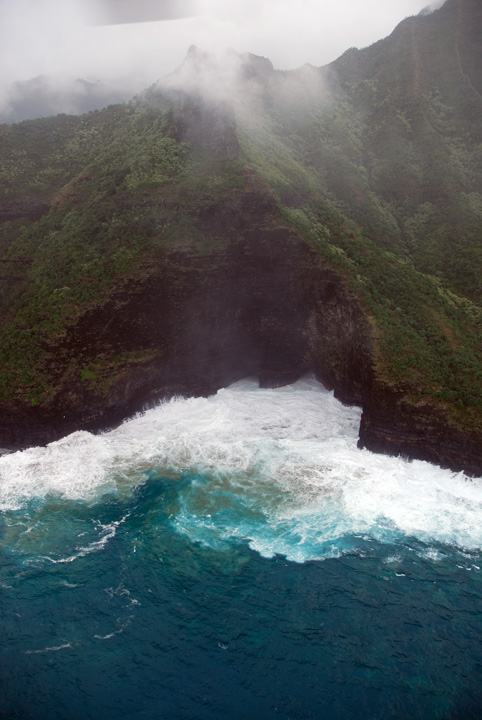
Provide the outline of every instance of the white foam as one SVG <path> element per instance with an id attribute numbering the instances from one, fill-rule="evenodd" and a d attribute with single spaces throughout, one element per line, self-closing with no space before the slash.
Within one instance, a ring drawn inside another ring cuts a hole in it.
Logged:
<path id="1" fill-rule="evenodd" d="M 110 633 L 103 636 L 96 634 L 95 633 L 94 638 L 101 640 L 107 640 L 112 638 L 119 634 L 122 634 L 127 627 L 128 627 L 132 620 L 134 616 L 130 616 L 124 623 L 120 625 L 120 627 Z M 117 622 L 119 623 L 119 619 Z"/>
<path id="2" fill-rule="evenodd" d="M 96 502 L 107 493 L 125 493 L 146 480 L 150 471 L 175 475 L 187 469 L 211 474 L 210 488 L 194 487 L 187 493 L 176 522 L 179 530 L 192 536 L 197 532 L 249 539 L 251 546 L 266 556 L 281 551 L 297 560 L 317 552 L 315 547 L 332 543 L 335 553 L 338 538 L 347 534 L 364 535 L 382 540 L 399 534 L 471 549 L 482 549 L 482 483 L 420 461 L 410 463 L 356 449 L 360 409 L 343 407 L 313 379 L 308 378 L 280 389 L 259 389 L 254 381 L 241 381 L 209 398 L 174 399 L 124 424 L 112 432 L 96 436 L 80 431 L 44 448 L 35 448 L 0 457 L 0 509 L 19 508 L 27 501 L 52 495 L 67 499 Z M 226 509 L 236 496 L 247 515 Z M 249 519 L 255 511 L 262 514 L 257 521 Z M 97 542 L 104 543 L 110 538 L 108 532 Z M 256 523 L 261 519 L 265 526 L 258 531 Z M 94 550 L 98 548 L 79 548 L 79 552 Z"/>
<path id="3" fill-rule="evenodd" d="M 36 650 L 29 650 L 25 651 L 25 654 L 40 654 L 50 652 L 54 652 L 65 649 L 72 649 L 73 645 L 69 642 L 70 643 L 65 643 L 59 646 L 46 647 L 42 649 Z"/>
<path id="4" fill-rule="evenodd" d="M 118 527 L 129 517 L 129 512 L 118 521 L 114 521 L 108 524 L 96 523 L 94 530 L 101 536 L 97 539 L 84 546 L 76 547 L 74 553 L 66 556 L 54 557 L 50 555 L 43 555 L 35 556 L 28 561 L 29 564 L 35 564 L 46 561 L 53 564 L 60 564 L 71 563 L 78 559 L 102 550 L 110 540 L 115 537 Z M 87 533 L 81 533 L 79 537 L 83 536 Z"/>

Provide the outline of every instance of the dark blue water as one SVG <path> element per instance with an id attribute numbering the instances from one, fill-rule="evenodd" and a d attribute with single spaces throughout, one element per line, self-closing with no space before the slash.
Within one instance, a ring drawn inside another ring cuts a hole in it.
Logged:
<path id="1" fill-rule="evenodd" d="M 105 435 L 75 434 L 44 449 L 38 448 L 0 458 L 0 720 L 218 720 L 222 719 L 425 720 L 479 720 L 482 716 L 482 483 L 427 465 L 374 455 L 356 448 L 360 410 L 343 407 L 310 377 L 284 389 L 263 390 L 246 380 L 207 399 L 173 400 Z"/>
<path id="2" fill-rule="evenodd" d="M 195 541 L 177 527 L 179 514 L 194 486 L 210 478 L 186 473 L 176 478 L 153 475 L 124 498 L 113 494 L 93 503 L 49 497 L 2 514 L 1 588 L 0 717 L 51 720 L 185 718 L 212 720 L 223 718 L 303 719 L 408 718 L 456 720 L 482 717 L 482 631 L 481 626 L 482 560 L 481 553 L 443 544 L 429 545 L 410 537 L 382 543 L 365 536 L 339 537 L 340 556 L 297 564 L 279 556 L 264 558 L 237 537 L 224 541 L 217 550 Z"/>

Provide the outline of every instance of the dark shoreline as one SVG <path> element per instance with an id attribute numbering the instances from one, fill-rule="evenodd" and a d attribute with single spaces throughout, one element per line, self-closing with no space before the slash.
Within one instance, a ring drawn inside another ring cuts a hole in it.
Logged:
<path id="1" fill-rule="evenodd" d="M 430 408 L 424 407 L 425 414 L 419 412 L 418 423 L 406 408 L 405 413 L 392 413 L 392 418 L 398 414 L 397 425 L 387 423 L 379 409 L 372 414 L 363 409 L 359 431 L 358 448 L 393 457 L 401 456 L 408 461 L 421 460 L 454 472 L 462 472 L 473 479 L 482 478 L 482 450 L 477 451 L 477 437 L 449 428 L 434 415 L 430 416 Z M 249 376 L 241 375 L 230 378 L 228 382 L 218 385 L 209 385 L 188 388 L 179 386 L 155 393 L 149 397 L 134 397 L 121 406 L 113 406 L 81 418 L 66 420 L 58 418 L 50 425 L 29 425 L 19 430 L 14 442 L 7 442 L 6 430 L 0 427 L 0 455 L 39 446 L 45 446 L 78 431 L 85 431 L 97 434 L 108 432 L 152 408 L 175 397 L 207 397 L 215 394 L 221 389 Z M 278 387 L 290 384 L 299 379 L 300 375 L 289 377 L 266 378 L 260 382 L 260 387 Z M 427 424 L 424 428 L 420 423 L 423 416 Z M 326 387 L 326 382 L 316 379 Z"/>
<path id="2" fill-rule="evenodd" d="M 422 460 L 473 476 L 482 476 L 482 435 L 458 428 L 437 406 L 406 400 L 411 388 L 392 388 L 375 372 L 375 341 L 369 320 L 344 279 L 324 263 L 314 250 L 289 228 L 275 227 L 251 233 L 210 256 L 206 262 L 195 252 L 173 252 L 158 262 L 140 269 L 136 277 L 121 281 L 104 302 L 93 306 L 78 318 L 52 350 L 51 369 L 53 396 L 38 405 L 16 400 L 4 401 L 0 407 L 0 447 L 15 449 L 46 444 L 79 430 L 101 432 L 114 428 L 133 415 L 174 396 L 207 396 L 245 377 L 257 377 L 262 387 L 275 387 L 290 384 L 309 371 L 344 404 L 363 408 L 358 447 L 384 454 Z M 92 382 L 84 377 L 80 369 L 93 366 L 99 368 L 98 377 Z M 122 358 L 115 365 L 111 358 Z"/>

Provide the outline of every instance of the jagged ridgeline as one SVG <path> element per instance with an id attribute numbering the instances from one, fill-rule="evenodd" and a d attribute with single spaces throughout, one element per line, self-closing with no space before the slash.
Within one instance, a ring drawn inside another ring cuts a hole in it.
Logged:
<path id="1" fill-rule="evenodd" d="M 482 7 L 474 0 L 448 0 L 440 10 L 403 21 L 390 37 L 364 50 L 350 50 L 330 66 L 279 73 L 266 58 L 228 53 L 218 60 L 192 47 L 181 69 L 129 103 L 74 117 L 65 115 L 1 126 L 0 264 L 1 342 L 1 443 L 11 445 L 46 441 L 76 428 L 97 429 L 116 422 L 155 399 L 178 393 L 209 393 L 247 374 L 257 375 L 263 385 L 285 384 L 310 369 L 345 402 L 364 406 L 359 443 L 373 449 L 420 457 L 477 474 L 482 473 L 482 74 Z"/>

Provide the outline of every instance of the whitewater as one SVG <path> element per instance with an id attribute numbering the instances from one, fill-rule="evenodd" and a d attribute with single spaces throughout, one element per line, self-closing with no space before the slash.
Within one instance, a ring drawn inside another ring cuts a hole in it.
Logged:
<path id="1" fill-rule="evenodd" d="M 128 421 L 114 430 L 97 435 L 79 431 L 44 448 L 32 448 L 0 458 L 0 510 L 15 511 L 35 500 L 38 506 L 55 498 L 83 502 L 93 506 L 109 496 L 125 497 L 155 474 L 168 475 L 174 483 L 187 472 L 196 476 L 180 493 L 181 501 L 171 521 L 177 532 L 186 534 L 191 540 L 216 549 L 231 541 L 245 542 L 265 558 L 280 554 L 296 562 L 333 557 L 353 548 L 355 536 L 393 543 L 411 536 L 425 543 L 427 553 L 432 545 L 446 544 L 470 550 L 482 548 L 482 482 L 423 462 L 377 455 L 357 448 L 360 409 L 342 405 L 312 377 L 304 378 L 290 386 L 274 389 L 260 389 L 254 380 L 243 380 L 207 398 L 175 398 Z"/>
<path id="2" fill-rule="evenodd" d="M 0 715 L 3 720 L 223 720 L 369 720 L 480 720 L 482 682 L 480 609 L 482 600 L 482 482 L 426 463 L 378 455 L 356 448 L 361 409 L 344 406 L 310 376 L 290 386 L 261 390 L 254 380 L 243 380 L 207 398 L 173 398 L 105 433 L 77 432 L 49 445 L 3 455 L 0 464 Z"/>

